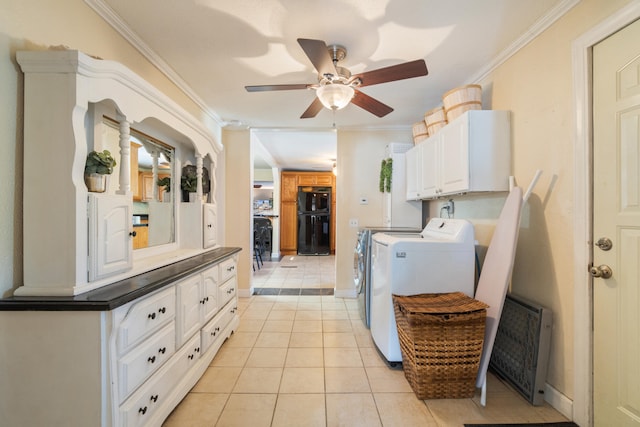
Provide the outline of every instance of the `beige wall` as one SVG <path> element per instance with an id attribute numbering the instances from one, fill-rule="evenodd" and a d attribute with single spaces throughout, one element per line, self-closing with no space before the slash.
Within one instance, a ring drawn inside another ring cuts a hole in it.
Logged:
<path id="1" fill-rule="evenodd" d="M 0 176 L 0 193 L 4 202 L 0 205 L 0 296 L 7 296 L 21 284 L 23 276 L 22 267 L 22 184 L 23 164 L 22 150 L 23 78 L 15 59 L 15 52 L 19 50 L 40 50 L 53 46 L 62 45 L 104 58 L 120 62 L 141 76 L 178 103 L 189 112 L 206 123 L 212 123 L 193 102 L 107 24 L 82 0 L 60 0 L 52 1 L 30 0 L 3 0 L 0 6 L 0 97 L 0 124 Z M 52 191 L 56 190 L 53 183 Z"/>
<path id="2" fill-rule="evenodd" d="M 379 191 L 380 164 L 385 154 L 385 146 L 391 142 L 411 143 L 412 137 L 411 130 L 408 126 L 406 130 L 348 131 L 338 131 L 337 164 L 338 174 L 336 180 L 337 201 L 336 246 L 336 295 L 355 295 L 353 276 L 353 253 L 355 246 L 358 228 L 349 227 L 349 219 L 357 219 L 359 226 L 378 226 L 382 224 L 382 195 Z M 367 205 L 361 205 L 359 201 L 361 197 L 365 197 L 369 200 Z"/>
<path id="3" fill-rule="evenodd" d="M 251 152 L 250 131 L 223 131 L 223 136 L 226 168 L 225 179 L 226 194 L 224 203 L 225 219 L 226 245 L 243 248 L 239 255 L 238 270 L 238 285 L 241 296 L 249 296 L 249 292 L 253 261 L 252 254 L 252 212 L 251 201 L 253 186 L 252 172 L 253 168 L 253 158 Z"/>
<path id="4" fill-rule="evenodd" d="M 625 0 L 583 0 L 550 28 L 498 68 L 483 81 L 485 108 L 512 111 L 512 166 L 517 184 L 526 189 L 537 169 L 542 169 L 543 173 L 523 213 L 511 291 L 552 309 L 554 316 L 551 351 L 547 382 L 570 399 L 574 396 L 573 382 L 574 338 L 574 262 L 573 253 L 574 179 L 574 122 L 572 60 L 572 42 L 581 35 L 629 2 Z M 456 204 L 456 217 L 469 218 L 475 223 L 477 237 L 481 245 L 487 246 L 504 198 L 500 196 L 480 197 L 461 197 Z M 430 211 L 431 215 L 437 215 L 439 204 L 433 202 Z"/>

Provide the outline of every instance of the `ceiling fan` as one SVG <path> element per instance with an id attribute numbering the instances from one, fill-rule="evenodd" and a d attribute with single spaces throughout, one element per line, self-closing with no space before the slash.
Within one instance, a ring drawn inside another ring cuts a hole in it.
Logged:
<path id="1" fill-rule="evenodd" d="M 300 118 L 312 118 L 316 116 L 323 106 L 334 111 L 343 108 L 350 102 L 379 117 L 383 117 L 392 112 L 392 108 L 358 90 L 361 87 L 427 75 L 428 71 L 424 60 L 422 59 L 352 75 L 348 69 L 338 66 L 337 63 L 346 57 L 346 48 L 338 45 L 327 46 L 324 41 L 318 40 L 299 38 L 298 42 L 318 72 L 318 83 L 308 84 L 291 84 L 244 86 L 248 92 L 308 89 L 314 89 L 317 96 Z"/>

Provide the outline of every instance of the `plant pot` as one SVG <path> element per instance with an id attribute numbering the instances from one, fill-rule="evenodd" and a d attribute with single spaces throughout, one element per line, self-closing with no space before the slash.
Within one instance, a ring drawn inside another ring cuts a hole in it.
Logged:
<path id="1" fill-rule="evenodd" d="M 192 203 L 197 201 L 197 193 L 195 192 L 189 192 L 189 202 Z"/>
<path id="2" fill-rule="evenodd" d="M 163 202 L 171 202 L 171 193 L 167 191 L 165 191 L 162 195 Z"/>
<path id="3" fill-rule="evenodd" d="M 100 174 L 96 173 L 92 173 L 90 174 L 85 174 L 84 179 L 89 192 L 93 192 L 102 193 L 106 191 L 108 187 L 109 175 Z"/>

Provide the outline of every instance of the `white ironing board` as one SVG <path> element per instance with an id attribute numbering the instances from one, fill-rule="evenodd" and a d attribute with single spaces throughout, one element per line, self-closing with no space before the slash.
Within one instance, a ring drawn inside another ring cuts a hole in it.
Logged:
<path id="1" fill-rule="evenodd" d="M 512 274 L 519 228 L 521 210 L 523 203 L 522 189 L 518 187 L 513 187 L 505 202 L 485 257 L 476 292 L 475 299 L 488 304 L 484 343 L 475 387 L 482 387 L 481 404 L 486 406 L 486 375 L 506 295 Z"/>

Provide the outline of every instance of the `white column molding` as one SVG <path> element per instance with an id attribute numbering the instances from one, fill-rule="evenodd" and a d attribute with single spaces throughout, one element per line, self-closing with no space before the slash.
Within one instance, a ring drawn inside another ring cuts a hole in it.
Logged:
<path id="1" fill-rule="evenodd" d="M 125 117 L 118 113 L 117 118 L 119 125 L 119 142 L 120 154 L 119 185 L 119 189 L 115 192 L 118 194 L 127 195 L 131 194 L 131 184 L 130 179 L 131 175 L 130 162 L 130 123 Z"/>

